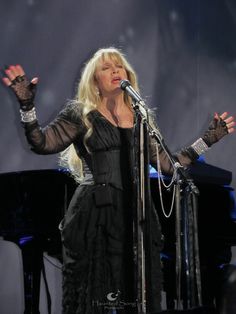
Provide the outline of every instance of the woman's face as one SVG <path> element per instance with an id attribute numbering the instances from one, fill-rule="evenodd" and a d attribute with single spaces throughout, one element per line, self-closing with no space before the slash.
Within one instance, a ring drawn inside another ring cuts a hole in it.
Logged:
<path id="1" fill-rule="evenodd" d="M 110 58 L 105 58 L 107 59 L 101 59 L 98 64 L 95 74 L 95 81 L 98 89 L 101 95 L 101 96 L 106 97 L 113 96 L 123 91 L 120 88 L 120 81 L 124 79 L 127 79 L 127 73 L 123 65 L 117 61 Z"/>

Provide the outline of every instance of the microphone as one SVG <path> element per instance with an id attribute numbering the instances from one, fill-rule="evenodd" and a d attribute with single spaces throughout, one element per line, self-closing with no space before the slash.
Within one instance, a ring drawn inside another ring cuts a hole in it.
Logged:
<path id="1" fill-rule="evenodd" d="M 144 104 L 143 100 L 137 91 L 135 91 L 128 80 L 121 80 L 120 83 L 120 87 L 122 90 L 127 92 L 135 102 Z"/>

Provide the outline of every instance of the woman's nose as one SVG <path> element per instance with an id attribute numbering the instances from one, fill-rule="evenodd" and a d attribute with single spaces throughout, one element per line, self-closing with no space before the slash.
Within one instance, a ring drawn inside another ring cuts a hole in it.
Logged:
<path id="1" fill-rule="evenodd" d="M 114 67 L 113 66 L 112 71 L 113 73 L 117 73 L 118 72 L 118 68 Z"/>

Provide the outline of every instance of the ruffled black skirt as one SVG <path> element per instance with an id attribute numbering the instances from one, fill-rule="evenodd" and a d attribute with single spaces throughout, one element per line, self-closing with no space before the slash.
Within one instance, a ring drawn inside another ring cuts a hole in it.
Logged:
<path id="1" fill-rule="evenodd" d="M 118 313 L 137 313 L 137 306 L 134 281 L 135 271 L 133 252 L 133 217 L 132 191 L 123 191 L 112 186 L 100 187 L 93 185 L 83 185 L 78 187 L 72 199 L 66 215 L 61 224 L 61 231 L 64 250 L 63 277 L 63 314 L 97 314 L 112 313 L 113 308 Z M 152 208 L 151 230 L 152 236 L 151 253 L 152 265 L 150 281 L 146 284 L 151 286 L 152 296 L 147 308 L 150 313 L 160 311 L 161 279 L 160 251 L 162 246 L 160 227 L 157 216 Z"/>

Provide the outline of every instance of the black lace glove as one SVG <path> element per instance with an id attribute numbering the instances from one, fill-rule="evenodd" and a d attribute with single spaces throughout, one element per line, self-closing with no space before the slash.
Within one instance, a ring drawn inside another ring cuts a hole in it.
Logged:
<path id="1" fill-rule="evenodd" d="M 218 119 L 215 117 L 210 124 L 208 130 L 207 130 L 202 138 L 209 148 L 212 145 L 217 142 L 223 137 L 228 134 L 228 129 L 225 121 L 221 118 Z"/>
<path id="2" fill-rule="evenodd" d="M 198 139 L 190 146 L 181 150 L 180 155 L 188 158 L 192 161 L 196 160 L 200 155 L 205 153 L 213 144 L 217 142 L 226 135 L 233 132 L 234 130 L 234 124 L 235 126 L 234 117 L 232 116 L 228 116 L 228 112 L 225 112 L 220 115 L 216 114 L 215 115 L 215 116 L 211 122 L 208 129 L 201 138 Z"/>
<path id="3" fill-rule="evenodd" d="M 34 106 L 34 100 L 36 92 L 36 85 L 29 81 L 25 75 L 21 76 L 17 76 L 13 81 L 12 79 L 12 85 L 11 83 L 10 87 L 14 92 L 20 104 L 20 106 L 21 110 L 26 111 L 27 111 L 31 110 Z"/>

